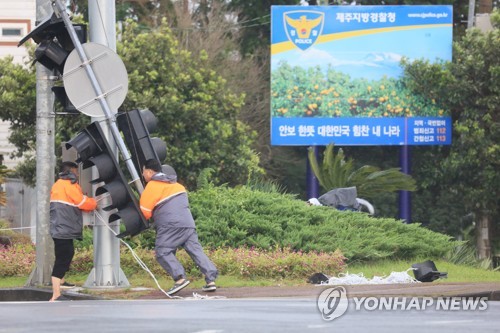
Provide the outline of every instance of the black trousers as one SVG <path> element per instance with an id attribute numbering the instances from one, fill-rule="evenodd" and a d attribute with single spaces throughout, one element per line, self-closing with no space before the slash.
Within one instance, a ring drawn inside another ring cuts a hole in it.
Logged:
<path id="1" fill-rule="evenodd" d="M 70 265 L 72 261 L 74 254 L 74 246 L 73 239 L 57 239 L 53 238 L 54 243 L 55 255 L 55 261 L 52 273 L 52 276 L 61 279 L 64 277 L 66 272 L 69 271 Z"/>

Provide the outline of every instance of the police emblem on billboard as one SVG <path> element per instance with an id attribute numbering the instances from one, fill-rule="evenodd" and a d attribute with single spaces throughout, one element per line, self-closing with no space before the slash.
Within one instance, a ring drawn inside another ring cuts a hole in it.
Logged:
<path id="1" fill-rule="evenodd" d="M 294 45 L 303 50 L 307 49 L 315 43 L 322 32 L 324 24 L 324 13 L 315 11 L 291 11 L 286 13 L 285 11 L 283 19 L 286 33 L 288 38 Z"/>

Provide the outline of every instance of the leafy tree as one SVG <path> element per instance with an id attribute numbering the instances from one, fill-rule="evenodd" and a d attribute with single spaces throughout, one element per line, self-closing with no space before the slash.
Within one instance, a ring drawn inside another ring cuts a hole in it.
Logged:
<path id="1" fill-rule="evenodd" d="M 270 16 L 271 6 L 276 5 L 298 5 L 301 0 L 231 0 L 228 5 L 228 9 L 238 13 L 238 21 L 243 32 L 241 38 L 241 50 L 244 55 L 248 55 L 263 47 L 268 48 L 270 41 Z"/>
<path id="2" fill-rule="evenodd" d="M 8 140 L 16 146 L 17 150 L 14 156 L 21 157 L 25 152 L 34 150 L 35 146 L 36 132 L 34 129 L 34 121 L 36 117 L 35 101 L 36 97 L 36 79 L 33 66 L 26 68 L 18 64 L 14 64 L 11 55 L 4 58 L 0 58 L 0 119 L 11 122 L 11 134 Z"/>
<path id="3" fill-rule="evenodd" d="M 444 231 L 448 229 L 456 231 L 464 228 L 463 218 L 471 213 L 475 216 L 477 237 L 491 232 L 491 226 L 499 228 L 500 206 L 500 175 L 498 171 L 500 166 L 500 59 L 498 52 L 500 46 L 499 11 L 492 16 L 495 29 L 487 33 L 483 33 L 476 29 L 470 29 L 463 38 L 454 44 L 453 63 L 431 64 L 425 61 L 405 62 L 406 84 L 416 93 L 429 97 L 434 96 L 444 108 L 451 110 L 453 122 L 453 134 L 451 147 L 436 147 L 418 152 L 419 170 L 416 176 L 420 181 L 421 193 L 433 193 L 433 196 L 420 197 L 429 215 L 439 212 L 440 222 L 434 221 L 431 227 Z M 489 256 L 491 251 L 488 237 L 480 238 L 480 257 Z M 443 202 L 454 207 L 446 214 L 443 210 Z"/>
<path id="4" fill-rule="evenodd" d="M 410 176 L 400 172 L 398 168 L 392 168 L 385 170 L 381 170 L 377 167 L 366 165 L 354 170 L 353 159 L 346 160 L 342 149 L 339 149 L 335 155 L 334 150 L 334 145 L 331 144 L 326 147 L 322 165 L 320 166 L 313 150 L 309 150 L 309 156 L 311 167 L 321 186 L 327 191 L 335 188 L 339 188 L 355 186 L 360 197 L 367 198 L 373 198 L 385 192 L 392 192 L 400 190 L 414 191 L 416 189 L 415 180 Z"/>
<path id="5" fill-rule="evenodd" d="M 238 115 L 243 103 L 243 96 L 232 93 L 229 89 L 225 80 L 207 65 L 208 56 L 205 51 L 196 56 L 180 48 L 178 43 L 164 19 L 159 28 L 148 32 L 137 32 L 138 24 L 129 21 L 122 35 L 123 42 L 118 45 L 118 50 L 129 72 L 129 93 L 123 106 L 125 110 L 135 108 L 148 108 L 159 118 L 159 134 L 166 141 L 169 150 L 167 161 L 178 169 L 179 178 L 188 184 L 191 188 L 195 186 L 198 173 L 203 169 L 208 167 L 214 169 L 216 174 L 216 182 L 225 182 L 233 185 L 245 182 L 250 173 L 260 173 L 258 157 L 251 148 L 255 135 L 248 126 L 238 120 Z"/>
<path id="6" fill-rule="evenodd" d="M 162 19 L 166 17 L 170 19 L 174 18 L 173 11 L 173 1 L 169 0 L 136 0 L 132 1 L 128 0 L 116 0 L 117 20 L 124 20 L 128 18 L 136 18 L 140 24 L 152 27 L 158 27 L 161 23 Z"/>

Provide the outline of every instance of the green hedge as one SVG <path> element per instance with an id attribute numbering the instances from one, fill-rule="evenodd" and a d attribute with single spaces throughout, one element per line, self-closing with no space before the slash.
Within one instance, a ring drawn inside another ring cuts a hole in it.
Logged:
<path id="1" fill-rule="evenodd" d="M 445 255 L 456 243 L 448 236 L 430 231 L 416 223 L 408 224 L 389 218 L 374 218 L 363 213 L 340 211 L 326 207 L 309 206 L 303 201 L 298 200 L 292 195 L 275 192 L 263 192 L 244 187 L 233 188 L 223 187 L 215 187 L 210 185 L 189 194 L 193 214 L 196 220 L 200 240 L 205 247 L 238 247 L 247 246 L 268 249 L 276 246 L 296 250 L 326 252 L 332 252 L 338 249 L 351 261 L 360 260 L 395 259 L 409 259 L 417 257 L 428 257 L 433 258 Z"/>

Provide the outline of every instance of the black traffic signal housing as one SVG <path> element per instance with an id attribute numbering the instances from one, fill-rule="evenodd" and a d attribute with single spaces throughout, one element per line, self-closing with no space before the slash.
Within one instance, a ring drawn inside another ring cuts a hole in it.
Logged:
<path id="1" fill-rule="evenodd" d="M 64 67 L 64 64 L 70 52 L 74 49 L 74 45 L 66 28 L 62 18 L 58 18 L 54 12 L 50 17 L 46 19 L 41 23 L 32 31 L 19 42 L 18 46 L 24 44 L 27 40 L 32 39 L 38 46 L 35 51 L 35 62 L 37 61 L 50 70 L 57 69 L 62 75 Z M 85 43 L 87 39 L 87 26 L 84 24 L 72 24 L 81 43 Z"/>
<path id="2" fill-rule="evenodd" d="M 142 178 L 142 168 L 148 159 L 156 159 L 161 163 L 166 159 L 167 151 L 166 143 L 159 138 L 154 137 L 150 137 L 150 133 L 156 129 L 158 120 L 150 110 L 146 109 L 141 110 L 135 109 L 130 111 L 117 114 L 117 121 L 118 127 L 123 134 L 127 146 L 131 154 L 134 165 L 141 177 L 142 182 L 145 186 L 145 182 Z"/>
<path id="3" fill-rule="evenodd" d="M 62 106 L 64 110 L 64 112 L 68 114 L 75 115 L 79 114 L 79 112 L 69 99 L 66 93 L 64 86 L 53 86 L 51 89 L 53 92 L 55 96 L 56 100 L 58 100 Z"/>
<path id="4" fill-rule="evenodd" d="M 117 211 L 109 216 L 109 223 L 121 219 L 125 227 L 125 231 L 119 234 L 117 237 L 134 236 L 147 229 L 148 225 L 146 220 L 140 210 L 137 198 L 131 189 L 120 167 L 117 159 L 113 153 L 101 128 L 98 122 L 93 122 L 83 130 L 75 137 L 65 144 L 68 150 L 72 147 L 77 151 L 79 156 L 76 162 L 82 162 L 83 169 L 89 168 L 95 166 L 99 174 L 98 178 L 91 181 L 92 184 L 105 183 L 96 189 L 95 196 L 102 195 L 108 193 L 111 199 L 111 204 L 103 209 L 106 211 L 117 209 Z"/>

